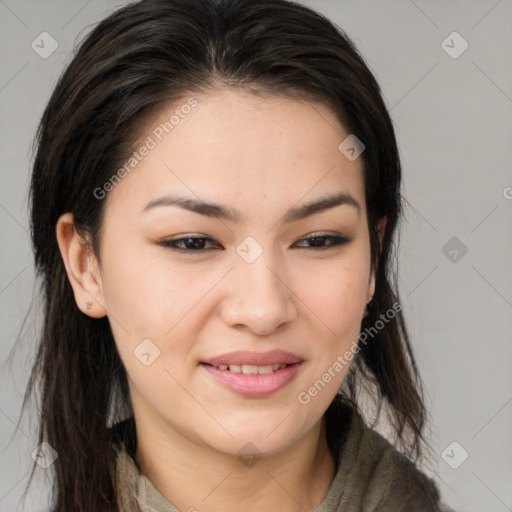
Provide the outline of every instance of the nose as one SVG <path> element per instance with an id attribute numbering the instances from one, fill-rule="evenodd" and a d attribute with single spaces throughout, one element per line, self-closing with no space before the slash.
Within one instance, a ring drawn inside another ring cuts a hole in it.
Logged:
<path id="1" fill-rule="evenodd" d="M 296 297 L 293 291 L 293 284 L 287 279 L 285 269 L 280 265 L 264 251 L 252 264 L 236 256 L 233 270 L 230 272 L 229 291 L 222 303 L 220 314 L 225 324 L 231 327 L 244 328 L 262 336 L 270 334 L 281 326 L 291 321 L 297 316 Z"/>

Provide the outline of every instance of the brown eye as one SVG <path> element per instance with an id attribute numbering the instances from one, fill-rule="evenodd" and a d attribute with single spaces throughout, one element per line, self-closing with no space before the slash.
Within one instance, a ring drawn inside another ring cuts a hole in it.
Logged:
<path id="1" fill-rule="evenodd" d="M 211 249 L 212 247 L 208 248 L 204 245 L 209 242 L 213 242 L 213 239 L 206 237 L 197 237 L 191 236 L 189 237 L 185 237 L 163 241 L 161 244 L 164 247 L 169 248 L 173 250 L 185 252 L 201 252 L 207 249 Z"/>
<path id="2" fill-rule="evenodd" d="M 317 235 L 303 239 L 299 242 L 307 242 L 311 245 L 304 248 L 319 249 L 328 249 L 336 246 L 343 245 L 351 241 L 349 238 L 343 236 L 333 235 Z M 328 245 L 325 245 L 327 241 Z"/>

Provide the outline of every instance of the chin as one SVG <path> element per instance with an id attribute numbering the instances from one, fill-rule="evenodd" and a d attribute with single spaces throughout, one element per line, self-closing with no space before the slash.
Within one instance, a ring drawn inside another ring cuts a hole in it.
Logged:
<path id="1" fill-rule="evenodd" d="M 248 433 L 244 435 L 237 436 L 233 439 L 227 440 L 212 446 L 212 447 L 228 456 L 237 458 L 247 466 L 251 466 L 253 462 L 264 457 L 265 458 L 281 454 L 292 444 L 289 439 L 271 439 L 265 438 L 266 434 L 256 433 Z"/>

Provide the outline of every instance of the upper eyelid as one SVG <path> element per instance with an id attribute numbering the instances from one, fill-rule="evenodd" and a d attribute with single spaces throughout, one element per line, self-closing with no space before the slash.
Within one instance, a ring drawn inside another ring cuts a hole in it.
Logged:
<path id="1" fill-rule="evenodd" d="M 161 242 L 167 242 L 180 240 L 190 238 L 196 238 L 205 239 L 217 242 L 214 238 L 208 235 L 199 233 L 186 233 L 178 235 L 174 238 L 166 238 L 161 240 Z M 346 238 L 351 238 L 348 236 L 338 232 L 318 231 L 314 231 L 299 238 L 298 241 L 302 240 L 315 237 L 326 237 L 330 236 Z"/>
<path id="2" fill-rule="evenodd" d="M 326 248 L 338 246 L 352 241 L 352 237 L 347 236 L 340 233 L 332 233 L 320 231 L 316 231 L 299 238 L 294 244 L 316 238 L 329 238 L 329 237 L 341 239 L 340 243 L 324 247 Z M 189 239 L 202 239 L 220 245 L 215 239 L 209 236 L 197 233 L 193 233 L 189 235 L 184 234 L 174 238 L 161 240 L 159 244 L 171 246 L 174 242 L 178 242 Z M 173 249 L 180 250 L 186 252 L 201 252 L 208 249 L 194 250 L 185 249 L 176 245 L 171 247 Z"/>

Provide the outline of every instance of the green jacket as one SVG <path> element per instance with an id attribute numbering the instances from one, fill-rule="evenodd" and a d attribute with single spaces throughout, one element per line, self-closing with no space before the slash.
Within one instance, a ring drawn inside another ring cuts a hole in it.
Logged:
<path id="1" fill-rule="evenodd" d="M 448 508 L 440 502 L 439 492 L 436 484 L 378 433 L 367 426 L 358 412 L 353 410 L 348 423 L 349 429 L 344 442 L 339 449 L 337 472 L 324 499 L 312 512 L 451 512 Z M 117 487 L 121 512 L 181 512 L 164 497 L 140 471 L 133 458 L 128 454 L 125 445 L 121 442 L 114 444 L 117 456 Z"/>

